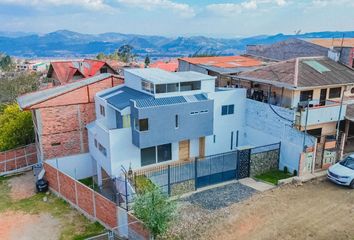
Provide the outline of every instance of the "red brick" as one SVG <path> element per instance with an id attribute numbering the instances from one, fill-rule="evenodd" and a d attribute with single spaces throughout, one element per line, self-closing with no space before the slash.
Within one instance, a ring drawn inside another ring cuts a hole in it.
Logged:
<path id="1" fill-rule="evenodd" d="M 0 152 L 0 162 L 2 162 L 6 160 L 6 153 L 4 152 Z"/>
<path id="2" fill-rule="evenodd" d="M 16 161 L 17 168 L 22 168 L 27 166 L 26 160 L 24 156 L 17 158 Z"/>
<path id="3" fill-rule="evenodd" d="M 3 172 L 5 172 L 5 163 L 4 162 L 0 162 L 0 173 Z"/>
<path id="4" fill-rule="evenodd" d="M 76 204 L 75 187 L 75 183 L 73 179 L 59 171 L 60 192 L 65 198 L 75 204 Z"/>
<path id="5" fill-rule="evenodd" d="M 59 190 L 57 178 L 57 170 L 48 164 L 46 163 L 44 163 L 45 172 L 45 177 L 48 182 L 50 187 L 56 191 L 59 192 Z"/>
<path id="6" fill-rule="evenodd" d="M 117 227 L 117 209 L 115 203 L 112 202 L 97 193 L 95 193 L 96 211 L 96 217 L 107 225 L 112 228 Z"/>
<path id="7" fill-rule="evenodd" d="M 142 237 L 147 240 L 150 239 L 150 234 L 149 230 L 145 227 L 143 223 L 134 216 L 129 213 L 128 214 L 128 219 L 129 229 L 133 230 L 133 232 L 134 232 Z"/>
<path id="8" fill-rule="evenodd" d="M 94 195 L 93 190 L 84 185 L 77 182 L 76 187 L 77 185 L 78 202 L 78 206 L 86 212 L 92 216 L 94 216 L 93 193 Z"/>

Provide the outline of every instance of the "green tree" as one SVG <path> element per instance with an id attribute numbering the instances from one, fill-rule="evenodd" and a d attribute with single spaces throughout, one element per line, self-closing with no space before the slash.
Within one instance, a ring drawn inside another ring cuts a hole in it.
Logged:
<path id="1" fill-rule="evenodd" d="M 131 45 L 125 44 L 127 45 L 122 45 L 118 50 L 117 52 L 119 59 L 120 60 L 126 63 L 128 63 L 134 60 L 135 56 L 133 53 L 133 47 Z"/>
<path id="2" fill-rule="evenodd" d="M 101 52 L 95 57 L 99 60 L 103 60 L 107 58 L 107 56 L 103 53 Z"/>
<path id="3" fill-rule="evenodd" d="M 153 239 L 165 233 L 174 217 L 176 207 L 174 202 L 169 200 L 167 196 L 161 193 L 158 188 L 154 188 L 151 190 L 143 193 L 136 198 L 133 207 L 134 213 L 137 218 L 144 222 L 145 226 L 149 229 L 152 235 Z"/>
<path id="4" fill-rule="evenodd" d="M 34 73 L 29 74 L 27 73 L 22 73 L 14 77 L 6 77 L 0 78 L 0 103 L 9 103 L 15 101 L 16 97 L 23 94 L 34 91 L 38 90 L 39 86 L 38 74 Z"/>
<path id="5" fill-rule="evenodd" d="M 145 67 L 148 67 L 150 64 L 150 59 L 148 55 L 145 57 L 144 64 L 145 62 Z"/>
<path id="6" fill-rule="evenodd" d="M 0 114 L 0 151 L 3 151 L 15 148 L 21 146 L 29 144 L 34 142 L 34 131 L 32 119 L 31 112 L 27 111 L 22 111 L 17 104 L 13 103 L 15 104 L 10 104 L 6 106 Z"/>
<path id="7" fill-rule="evenodd" d="M 14 63 L 9 55 L 5 55 L 1 54 L 0 57 L 0 69 L 4 71 L 10 71 L 14 69 L 15 67 L 15 63 Z"/>

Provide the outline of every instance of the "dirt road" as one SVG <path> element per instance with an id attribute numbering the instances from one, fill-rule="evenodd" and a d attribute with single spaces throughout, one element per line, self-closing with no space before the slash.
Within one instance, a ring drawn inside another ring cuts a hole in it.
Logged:
<path id="1" fill-rule="evenodd" d="M 184 220 L 193 219 L 193 212 L 199 216 L 194 226 L 190 226 L 191 231 L 184 229 L 181 235 L 183 239 L 201 239 L 246 240 L 250 239 L 255 240 L 278 239 L 285 240 L 306 239 L 310 240 L 314 239 L 318 240 L 325 239 L 331 240 L 354 239 L 354 190 L 335 185 L 327 181 L 317 181 L 306 183 L 301 186 L 288 185 L 263 193 L 256 194 L 247 200 L 240 203 L 236 203 L 224 208 L 213 211 L 206 211 L 198 206 L 192 205 L 182 207 L 179 221 L 182 225 Z M 193 224 L 193 221 L 189 221 L 188 224 Z"/>

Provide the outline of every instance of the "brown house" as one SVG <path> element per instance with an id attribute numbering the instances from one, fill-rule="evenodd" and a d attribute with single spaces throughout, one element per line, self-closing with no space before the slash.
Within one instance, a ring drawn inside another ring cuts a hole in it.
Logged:
<path id="1" fill-rule="evenodd" d="M 21 96 L 17 100 L 21 108 L 32 112 L 36 139 L 36 143 L 38 158 L 42 161 L 47 159 L 75 154 L 84 153 L 88 151 L 88 141 L 86 125 L 90 122 L 94 121 L 96 115 L 95 110 L 95 95 L 97 92 L 124 83 L 123 77 L 105 73 L 78 81 L 40 91 L 35 92 Z"/>

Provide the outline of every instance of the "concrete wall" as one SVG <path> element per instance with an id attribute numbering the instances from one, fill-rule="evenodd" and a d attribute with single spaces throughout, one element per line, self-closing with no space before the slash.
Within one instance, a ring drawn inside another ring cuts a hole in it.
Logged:
<path id="1" fill-rule="evenodd" d="M 304 135 L 305 134 L 292 127 L 292 120 L 294 120 L 294 111 L 292 110 L 275 106 L 272 106 L 275 111 L 284 118 L 280 117 L 271 110 L 269 104 L 259 102 L 248 99 L 246 101 L 246 128 L 245 137 L 248 143 L 253 146 L 262 145 L 273 143 L 281 142 L 280 167 L 281 170 L 286 165 L 290 171 L 298 170 L 300 155 L 303 150 L 303 139 Z M 315 142 L 314 136 L 306 135 L 305 140 L 305 145 L 309 146 L 313 146 Z"/>

